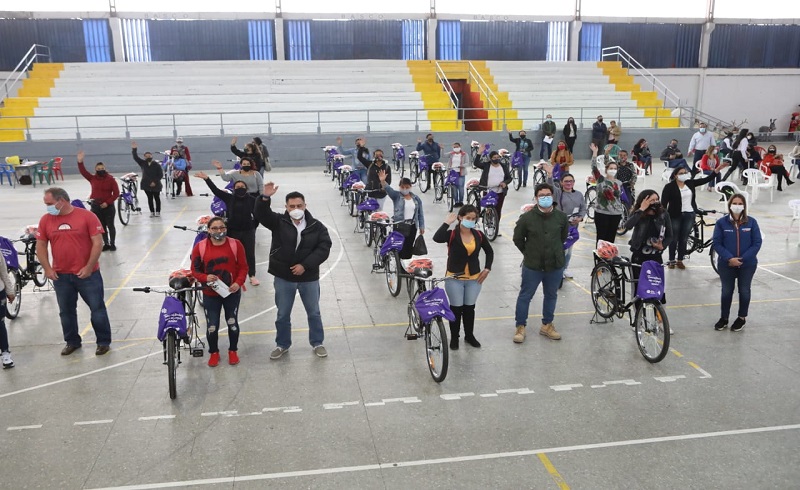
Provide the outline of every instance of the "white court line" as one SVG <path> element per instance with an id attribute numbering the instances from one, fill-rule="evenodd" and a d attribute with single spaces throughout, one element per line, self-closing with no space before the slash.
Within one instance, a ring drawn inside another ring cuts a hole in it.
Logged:
<path id="1" fill-rule="evenodd" d="M 22 389 L 7 393 L 0 394 L 0 399 L 52 386 L 77 379 L 85 377 L 122 366 L 142 360 L 155 355 L 161 355 L 163 352 L 159 350 L 154 352 L 101 368 L 65 378 Z M 344 248 L 344 244 L 339 233 L 335 230 L 329 227 L 329 231 L 333 232 L 338 238 L 340 246 L 339 254 L 334 262 L 327 271 L 320 276 L 320 281 L 329 275 L 342 260 Z M 261 312 L 239 321 L 240 325 L 277 308 L 273 306 Z M 222 332 L 227 331 L 227 327 L 219 331 Z"/>
<path id="2" fill-rule="evenodd" d="M 113 419 L 107 419 L 105 420 L 98 420 L 86 421 L 76 422 L 72 425 L 76 426 L 97 425 L 113 423 Z"/>
<path id="3" fill-rule="evenodd" d="M 295 477 L 310 476 L 378 470 L 386 470 L 405 467 L 422 466 L 477 461 L 524 457 L 541 454 L 562 453 L 608 448 L 632 446 L 667 442 L 695 440 L 729 436 L 785 431 L 800 429 L 800 424 L 775 426 L 701 433 L 607 442 L 548 448 L 474 455 L 466 456 L 388 463 L 383 463 L 309 470 L 216 478 L 169 482 L 101 488 L 96 490 L 146 490 L 190 486 L 284 479 Z"/>
<path id="4" fill-rule="evenodd" d="M 139 417 L 138 420 L 141 421 L 164 420 L 168 420 L 177 418 L 176 417 L 176 415 L 160 415 L 156 416 L 153 416 Z"/>
<path id="5" fill-rule="evenodd" d="M 800 281 L 797 280 L 778 273 L 770 270 L 760 266 L 757 268 L 759 269 L 777 276 L 795 283 L 800 285 Z"/>
<path id="6" fill-rule="evenodd" d="M 26 430 L 39 429 L 43 427 L 42 423 L 37 425 L 17 426 L 8 427 L 6 431 L 17 431 Z"/>

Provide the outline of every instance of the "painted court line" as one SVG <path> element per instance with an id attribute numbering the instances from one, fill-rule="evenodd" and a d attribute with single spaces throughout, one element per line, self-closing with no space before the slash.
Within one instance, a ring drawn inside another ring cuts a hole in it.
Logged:
<path id="1" fill-rule="evenodd" d="M 560 490 L 569 490 L 570 488 L 545 453 L 539 453 L 537 456 L 544 466 Z"/>
<path id="2" fill-rule="evenodd" d="M 711 374 L 699 367 L 696 363 L 692 362 L 688 362 L 688 365 L 699 371 L 699 372 L 704 375 L 699 377 L 701 379 L 712 378 Z"/>
<path id="3" fill-rule="evenodd" d="M 382 463 L 286 472 L 213 478 L 100 488 L 93 490 L 149 490 L 161 488 L 170 488 L 255 481 L 276 480 L 297 477 L 325 475 L 380 470 L 387 470 L 406 467 L 424 466 L 534 456 L 542 454 L 564 453 L 609 448 L 633 446 L 669 442 L 698 440 L 721 437 L 800 430 L 800 424 L 773 426 L 712 432 L 687 434 L 640 439 L 626 440 L 547 448 L 442 458 L 388 463 Z"/>
<path id="4" fill-rule="evenodd" d="M 99 420 L 85 421 L 76 422 L 72 425 L 76 426 L 97 425 L 108 424 L 113 423 L 113 419 L 107 419 L 103 420 Z"/>
<path id="5" fill-rule="evenodd" d="M 28 430 L 39 429 L 43 427 L 42 423 L 37 425 L 17 426 L 8 427 L 6 431 L 17 431 Z"/>
<path id="6" fill-rule="evenodd" d="M 570 391 L 574 388 L 580 388 L 584 386 L 581 384 L 566 384 L 564 385 L 555 385 L 548 387 L 554 391 Z"/>
<path id="7" fill-rule="evenodd" d="M 155 416 L 139 417 L 138 420 L 141 421 L 164 420 L 175 419 L 177 415 L 157 415 L 159 416 Z"/>

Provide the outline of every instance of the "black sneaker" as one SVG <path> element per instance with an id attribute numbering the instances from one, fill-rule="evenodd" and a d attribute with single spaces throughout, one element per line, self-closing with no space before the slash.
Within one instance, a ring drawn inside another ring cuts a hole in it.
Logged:
<path id="1" fill-rule="evenodd" d="M 723 319 L 721 318 L 714 326 L 715 331 L 720 331 L 728 327 L 728 321 L 727 319 Z"/>
<path id="2" fill-rule="evenodd" d="M 116 251 L 117 249 L 115 245 L 110 245 L 109 250 L 112 251 Z"/>
<path id="3" fill-rule="evenodd" d="M 110 245 L 106 244 L 104 245 L 103 246 L 102 251 L 109 251 L 111 249 Z"/>
<path id="4" fill-rule="evenodd" d="M 739 318 L 737 316 L 737 318 L 733 323 L 730 328 L 731 333 L 732 332 L 738 332 L 742 330 L 744 328 L 746 321 L 745 319 Z"/>

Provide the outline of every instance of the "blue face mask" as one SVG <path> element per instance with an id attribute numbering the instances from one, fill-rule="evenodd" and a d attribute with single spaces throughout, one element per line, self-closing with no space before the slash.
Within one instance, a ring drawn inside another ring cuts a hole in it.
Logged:
<path id="1" fill-rule="evenodd" d="M 463 219 L 461 221 L 461 226 L 465 227 L 466 228 L 471 229 L 475 228 L 477 222 L 469 220 Z"/>
<path id="2" fill-rule="evenodd" d="M 60 214 L 60 211 L 57 209 L 55 204 L 51 204 L 53 205 L 48 205 L 46 206 L 47 210 L 47 213 L 51 215 L 56 216 Z"/>
<path id="3" fill-rule="evenodd" d="M 543 196 L 538 198 L 538 203 L 541 208 L 550 208 L 553 204 L 553 197 L 551 196 Z"/>

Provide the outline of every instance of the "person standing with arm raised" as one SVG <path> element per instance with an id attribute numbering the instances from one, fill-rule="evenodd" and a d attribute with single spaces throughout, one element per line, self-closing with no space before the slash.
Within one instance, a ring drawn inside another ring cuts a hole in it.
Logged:
<path id="1" fill-rule="evenodd" d="M 511 132 L 509 132 L 509 140 L 516 145 L 516 151 L 520 151 L 523 156 L 523 179 L 522 186 L 526 188 L 527 184 L 530 163 L 534 146 L 531 140 L 527 136 L 526 131 L 520 130 L 518 134 L 519 138 L 514 138 Z"/>
<path id="2" fill-rule="evenodd" d="M 98 218 L 102 224 L 104 232 L 102 239 L 104 243 L 102 251 L 116 251 L 115 240 L 116 234 L 115 221 L 116 217 L 114 204 L 120 194 L 119 188 L 115 178 L 108 173 L 103 162 L 98 162 L 95 166 L 95 174 L 88 173 L 84 165 L 84 152 L 80 151 L 77 156 L 77 161 L 79 172 L 91 184 L 91 210 Z"/>
<path id="3" fill-rule="evenodd" d="M 141 187 L 147 196 L 150 213 L 150 217 L 160 217 L 161 205 L 160 194 L 162 189 L 163 169 L 159 162 L 154 161 L 151 152 L 144 152 L 144 160 L 138 156 L 137 149 L 138 147 L 136 141 L 132 141 L 131 144 L 133 160 L 138 164 L 142 171 Z"/>

